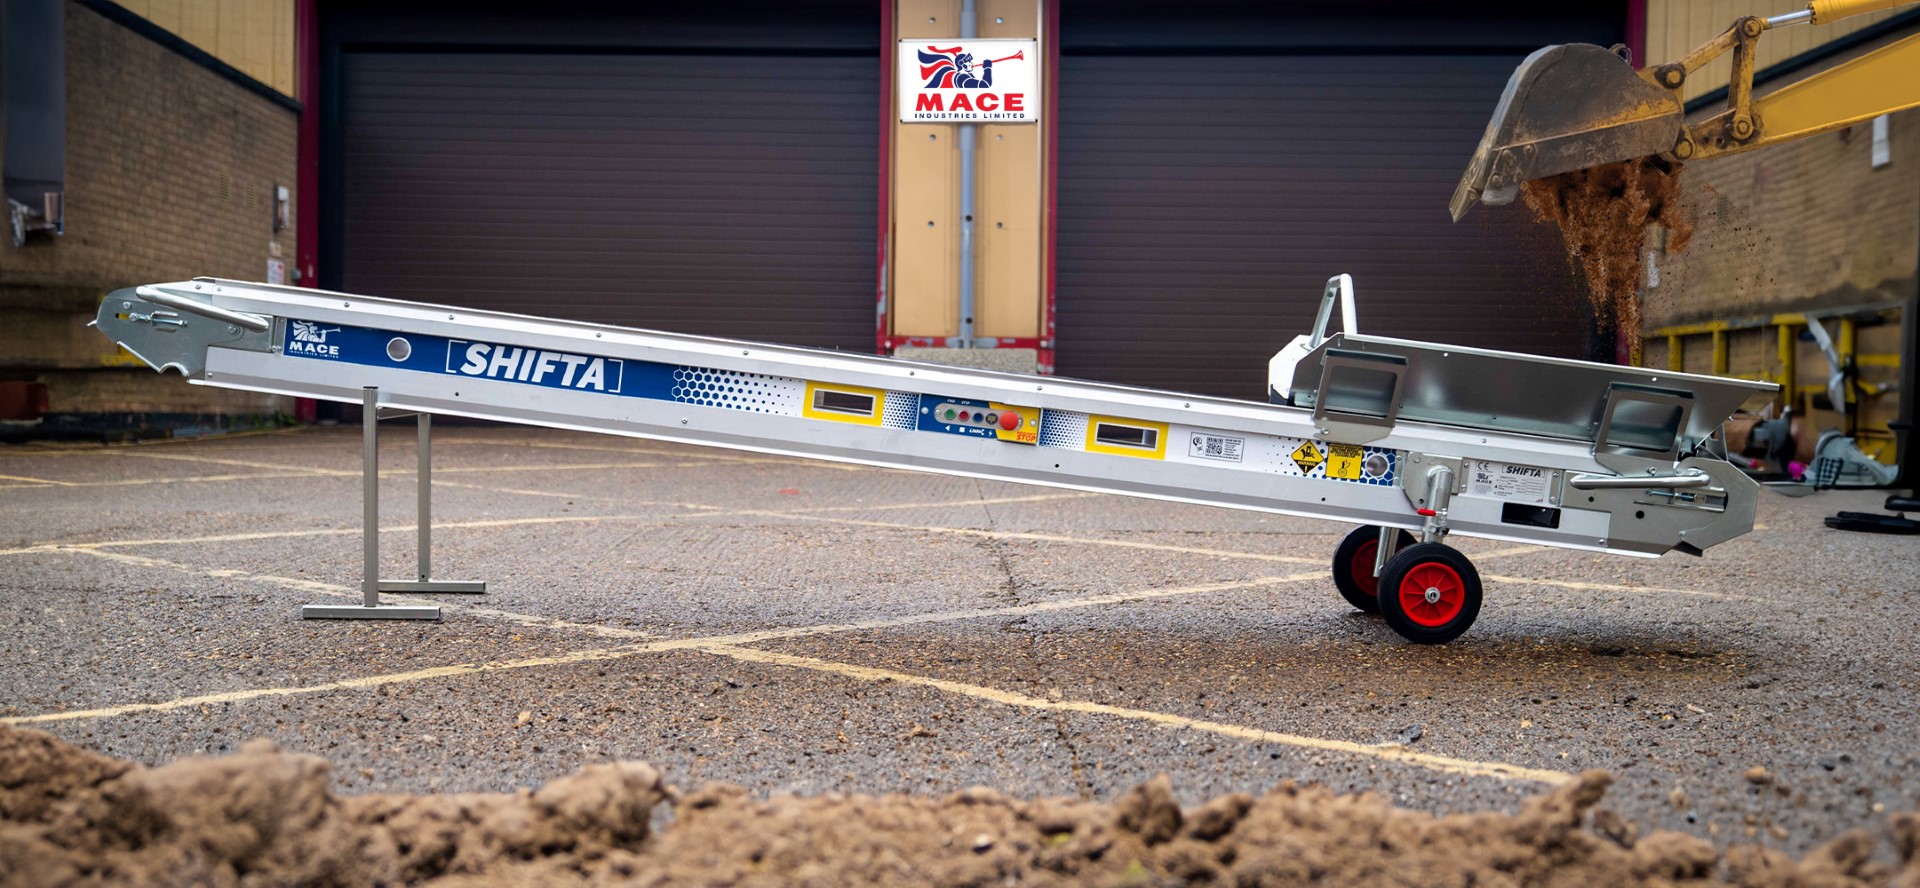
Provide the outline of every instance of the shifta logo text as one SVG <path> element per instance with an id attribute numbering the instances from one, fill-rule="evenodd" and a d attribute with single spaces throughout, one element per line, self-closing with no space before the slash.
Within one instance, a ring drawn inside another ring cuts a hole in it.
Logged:
<path id="1" fill-rule="evenodd" d="M 619 393 L 622 381 L 623 361 L 617 359 L 500 345 L 454 341 L 449 343 L 448 372 L 472 377 L 521 382 L 586 391 Z"/>

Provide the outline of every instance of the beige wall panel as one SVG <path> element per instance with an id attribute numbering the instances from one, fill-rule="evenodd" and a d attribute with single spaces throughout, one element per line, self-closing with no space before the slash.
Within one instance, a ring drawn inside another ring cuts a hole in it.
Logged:
<path id="1" fill-rule="evenodd" d="M 176 33 L 185 40 L 219 57 L 219 0 L 182 0 L 181 29 Z"/>
<path id="2" fill-rule="evenodd" d="M 181 26 L 183 14 L 183 5 L 187 0 L 147 0 L 141 5 L 145 8 L 133 10 L 155 24 L 177 34 Z"/>
<path id="3" fill-rule="evenodd" d="M 293 0 L 129 0 L 120 5 L 244 73 L 286 95 L 295 96 Z"/>
<path id="4" fill-rule="evenodd" d="M 933 124 L 896 124 L 893 173 L 892 316 L 894 336 L 951 336 L 959 334 L 958 271 L 958 194 L 959 160 L 952 126 Z"/>
<path id="5" fill-rule="evenodd" d="M 975 230 L 977 266 L 976 335 L 984 337 L 1037 337 L 1040 333 L 1041 127 L 1032 124 L 981 126 L 978 161 L 979 181 Z"/>
<path id="6" fill-rule="evenodd" d="M 271 41 L 272 51 L 272 64 L 269 78 L 265 81 L 283 93 L 298 98 L 298 81 L 295 66 L 295 13 L 292 3 L 274 3 L 272 7 L 273 13 L 272 30 L 274 34 L 286 34 L 288 39 L 275 39 Z"/>
<path id="7" fill-rule="evenodd" d="M 1038 124 L 981 126 L 979 139 L 976 233 L 976 335 L 986 337 L 1040 337 L 1042 301 L 1042 126 Z M 1038 0 L 980 0 L 977 7 L 978 34 L 990 38 L 1039 38 L 1040 8 Z M 1037 49 L 1029 63 L 1039 65 L 1042 60 Z"/>
<path id="8" fill-rule="evenodd" d="M 953 336 L 959 333 L 958 274 L 958 153 L 953 126 L 937 124 L 896 124 L 893 129 L 890 285 L 892 336 Z M 958 34 L 959 0 L 898 0 L 896 29 L 899 39 L 951 37 Z M 898 103 L 890 97 L 889 115 Z"/>
<path id="9" fill-rule="evenodd" d="M 977 4 L 977 32 L 981 38 L 1012 38 L 1035 39 L 1039 37 L 1040 11 L 1038 0 L 980 0 Z"/>
<path id="10" fill-rule="evenodd" d="M 1639 65 L 1661 64 L 1675 60 L 1726 30 L 1737 17 L 1750 14 L 1765 18 L 1806 9 L 1804 0 L 1647 0 L 1646 59 L 1635 60 Z M 1855 16 L 1825 25 L 1799 25 L 1768 31 L 1759 39 L 1755 70 L 1760 70 L 1906 11 L 1898 9 Z M 1727 54 L 1695 72 L 1682 92 L 1688 101 L 1725 85 L 1731 72 L 1731 54 Z"/>

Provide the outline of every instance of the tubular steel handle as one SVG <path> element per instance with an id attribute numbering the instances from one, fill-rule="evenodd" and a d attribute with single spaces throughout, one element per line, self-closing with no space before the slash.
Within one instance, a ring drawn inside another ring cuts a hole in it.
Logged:
<path id="1" fill-rule="evenodd" d="M 136 295 L 143 300 L 241 327 L 256 332 L 266 332 L 272 327 L 268 320 L 256 315 L 232 311 L 195 300 L 168 293 L 149 286 L 136 287 Z"/>
<path id="2" fill-rule="evenodd" d="M 1581 490 L 1622 489 L 1679 489 L 1707 487 L 1713 482 L 1711 476 L 1703 472 L 1693 471 L 1685 473 L 1665 476 L 1618 476 L 1583 474 L 1573 475 L 1568 480 L 1569 486 Z"/>
<path id="3" fill-rule="evenodd" d="M 1340 302 L 1343 329 L 1349 336 L 1357 334 L 1357 313 L 1354 298 L 1352 277 L 1348 274 L 1342 273 L 1328 280 L 1316 319 L 1309 347 L 1317 347 L 1328 338 L 1327 329 L 1335 303 Z"/>

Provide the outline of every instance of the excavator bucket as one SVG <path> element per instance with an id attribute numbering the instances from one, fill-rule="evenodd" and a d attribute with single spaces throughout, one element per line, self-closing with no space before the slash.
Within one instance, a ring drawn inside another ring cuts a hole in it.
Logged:
<path id="1" fill-rule="evenodd" d="M 1612 51 L 1589 43 L 1546 46 L 1528 56 L 1513 73 L 1449 206 L 1455 222 L 1477 201 L 1498 205 L 1511 202 L 1522 182 L 1584 168 L 1672 150 L 1685 130 L 1684 112 L 1675 94 L 1639 76 L 1629 64 Z"/>

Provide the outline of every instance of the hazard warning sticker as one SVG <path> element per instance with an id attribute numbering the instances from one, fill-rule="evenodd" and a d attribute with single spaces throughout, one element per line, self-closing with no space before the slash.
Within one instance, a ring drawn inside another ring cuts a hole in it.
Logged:
<path id="1" fill-rule="evenodd" d="M 1324 456 L 1312 441 L 1303 441 L 1298 448 L 1294 449 L 1290 456 L 1303 475 L 1311 474 L 1324 460 Z"/>
<path id="2" fill-rule="evenodd" d="M 1329 446 L 1326 473 L 1328 477 L 1349 480 L 1358 480 L 1362 473 L 1364 457 L 1363 447 L 1353 445 L 1334 444 Z"/>

